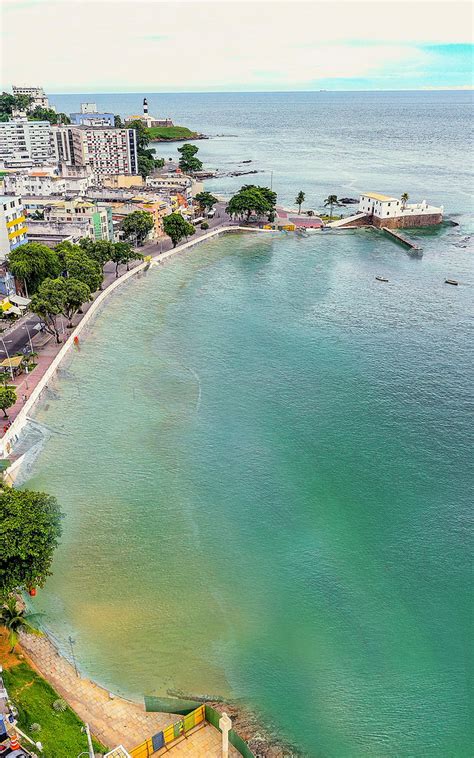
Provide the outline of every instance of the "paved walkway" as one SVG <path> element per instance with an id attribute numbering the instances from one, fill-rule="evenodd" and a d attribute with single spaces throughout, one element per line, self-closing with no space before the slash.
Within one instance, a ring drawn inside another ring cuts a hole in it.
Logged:
<path id="1" fill-rule="evenodd" d="M 221 735 L 219 731 L 208 723 L 203 727 L 199 727 L 173 746 L 162 749 L 154 754 L 156 756 L 171 754 L 173 758 L 183 756 L 191 758 L 221 758 L 222 754 L 221 745 Z M 241 758 L 240 754 L 233 746 L 229 745 L 229 758 Z"/>
<path id="2" fill-rule="evenodd" d="M 36 637 L 32 635 L 22 635 L 21 642 L 22 649 L 32 664 L 51 684 L 60 695 L 64 698 L 83 721 L 88 723 L 93 734 L 104 744 L 112 748 L 121 744 L 127 749 L 132 749 L 152 735 L 181 718 L 173 714 L 157 713 L 146 713 L 143 706 L 116 696 L 112 700 L 107 691 L 90 680 L 76 676 L 73 666 L 58 653 L 48 637 Z M 191 756 L 196 753 L 186 753 Z"/>

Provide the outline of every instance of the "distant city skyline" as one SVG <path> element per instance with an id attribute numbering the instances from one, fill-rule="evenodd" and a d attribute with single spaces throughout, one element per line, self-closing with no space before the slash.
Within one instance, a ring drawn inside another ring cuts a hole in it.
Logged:
<path id="1" fill-rule="evenodd" d="M 473 84 L 472 5 L 468 2 L 441 2 L 396 0 L 329 2 L 207 2 L 94 0 L 3 0 L 1 31 L 2 46 L 1 89 L 9 89 L 12 84 L 41 84 L 49 93 L 257 91 L 453 89 L 471 89 Z"/>

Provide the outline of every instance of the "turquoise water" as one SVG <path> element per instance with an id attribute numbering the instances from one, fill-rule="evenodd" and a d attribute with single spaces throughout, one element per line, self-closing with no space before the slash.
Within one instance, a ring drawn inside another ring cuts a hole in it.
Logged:
<path id="1" fill-rule="evenodd" d="M 464 230 L 448 229 L 423 235 L 424 258 L 415 258 L 374 231 L 317 234 L 303 239 L 291 235 L 233 236 L 206 244 L 131 283 L 113 296 L 36 416 L 53 431 L 34 466 L 29 485 L 56 494 L 65 513 L 64 534 L 48 585 L 34 601 L 64 649 L 71 633 L 82 670 L 109 687 L 135 696 L 174 690 L 241 698 L 313 758 L 467 758 L 473 754 L 468 710 L 470 589 L 470 500 L 472 423 L 472 252 L 462 245 Z M 465 283 L 457 289 L 443 284 L 448 274 Z M 391 280 L 386 285 L 374 281 L 381 272 Z"/>

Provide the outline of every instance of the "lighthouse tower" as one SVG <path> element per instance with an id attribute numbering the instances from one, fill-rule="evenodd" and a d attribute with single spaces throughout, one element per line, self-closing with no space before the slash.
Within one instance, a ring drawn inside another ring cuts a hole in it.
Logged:
<path id="1" fill-rule="evenodd" d="M 146 96 L 143 101 L 143 114 L 144 116 L 148 116 L 148 104 Z"/>

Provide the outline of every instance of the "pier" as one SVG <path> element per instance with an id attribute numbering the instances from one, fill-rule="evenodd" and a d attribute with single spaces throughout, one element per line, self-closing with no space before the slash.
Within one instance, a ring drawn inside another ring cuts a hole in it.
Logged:
<path id="1" fill-rule="evenodd" d="M 394 230 L 387 227 L 381 227 L 382 231 L 383 231 L 392 236 L 393 238 L 407 247 L 415 251 L 421 251 L 422 248 L 403 236 L 397 231 Z"/>

